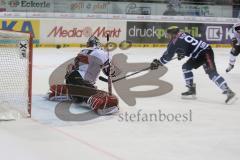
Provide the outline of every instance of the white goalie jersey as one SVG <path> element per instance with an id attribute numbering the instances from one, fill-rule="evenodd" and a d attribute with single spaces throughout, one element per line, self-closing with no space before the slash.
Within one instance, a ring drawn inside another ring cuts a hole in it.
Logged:
<path id="1" fill-rule="evenodd" d="M 75 66 L 78 71 L 83 79 L 90 82 L 91 84 L 95 84 L 96 81 L 99 75 L 101 70 L 104 66 L 108 64 L 109 59 L 109 55 L 101 48 L 97 47 L 91 47 L 93 48 L 84 49 L 81 51 L 75 59 Z M 110 59 L 111 61 L 111 58 Z"/>

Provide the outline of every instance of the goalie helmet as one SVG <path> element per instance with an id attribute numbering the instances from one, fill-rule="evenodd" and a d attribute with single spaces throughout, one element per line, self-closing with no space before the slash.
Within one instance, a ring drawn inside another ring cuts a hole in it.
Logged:
<path id="1" fill-rule="evenodd" d="M 88 39 L 87 43 L 87 47 L 99 47 L 101 44 L 99 40 L 96 36 L 92 36 Z"/>

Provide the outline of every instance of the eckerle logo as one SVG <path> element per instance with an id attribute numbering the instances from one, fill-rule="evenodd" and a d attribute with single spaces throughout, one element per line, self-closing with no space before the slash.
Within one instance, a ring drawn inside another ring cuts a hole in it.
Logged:
<path id="1" fill-rule="evenodd" d="M 88 37 L 92 35 L 94 35 L 98 37 L 106 37 L 107 33 L 108 34 L 113 38 L 118 38 L 120 35 L 121 30 L 120 28 L 106 29 L 106 27 L 99 27 L 95 30 L 93 31 L 91 27 L 86 27 L 82 29 L 80 28 L 64 29 L 63 26 L 57 27 L 59 26 L 55 26 L 50 32 L 48 35 L 48 37 L 52 37 L 50 36 L 57 37 L 70 37 L 68 38 L 77 37 L 84 37 L 82 36 Z"/>
<path id="2" fill-rule="evenodd" d="M 222 26 L 207 26 L 206 31 L 206 40 L 209 41 L 221 41 L 223 36 L 223 31 Z"/>
<path id="3" fill-rule="evenodd" d="M 20 5 L 21 7 L 32 8 L 50 8 L 50 3 L 46 1 L 41 2 L 27 1 L 22 0 L 24 1 L 22 1 L 14 0 L 9 2 L 10 7 L 16 7 Z"/>

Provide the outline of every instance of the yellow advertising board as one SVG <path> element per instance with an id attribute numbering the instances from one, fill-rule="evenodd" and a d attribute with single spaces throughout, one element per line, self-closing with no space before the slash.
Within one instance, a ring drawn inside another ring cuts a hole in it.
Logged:
<path id="1" fill-rule="evenodd" d="M 40 33 L 40 20 L 24 19 L 0 19 L 0 29 L 5 30 L 9 30 L 32 33 L 32 34 L 34 38 L 34 43 L 39 43 Z"/>

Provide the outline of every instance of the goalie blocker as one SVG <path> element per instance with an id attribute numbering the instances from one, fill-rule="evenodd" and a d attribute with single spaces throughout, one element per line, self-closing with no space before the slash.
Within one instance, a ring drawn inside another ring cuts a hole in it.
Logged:
<path id="1" fill-rule="evenodd" d="M 47 100 L 63 102 L 64 101 L 72 101 L 78 103 L 87 103 L 88 106 L 94 111 L 100 115 L 106 115 L 113 114 L 119 111 L 118 102 L 118 98 L 114 95 L 109 95 L 107 92 L 93 88 L 82 86 L 75 85 L 57 84 L 59 85 L 54 85 L 50 86 L 50 91 L 47 97 L 49 99 Z"/>

